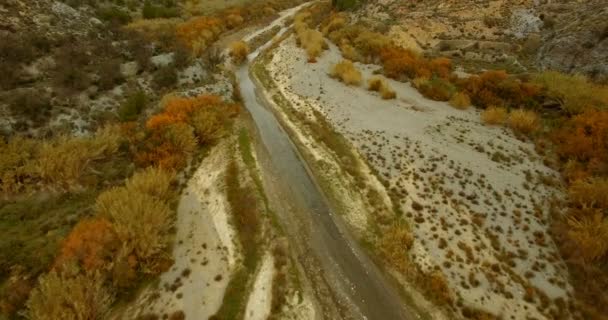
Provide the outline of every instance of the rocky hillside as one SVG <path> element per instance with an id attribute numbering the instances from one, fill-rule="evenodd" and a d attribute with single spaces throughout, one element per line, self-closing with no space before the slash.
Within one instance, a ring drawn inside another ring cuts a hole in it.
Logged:
<path id="1" fill-rule="evenodd" d="M 607 65 L 608 11 L 604 1 L 511 1 L 507 0 L 487 1 L 472 0 L 460 1 L 438 1 L 434 0 L 414 2 L 395 0 L 384 0 L 380 1 L 368 1 L 357 13 L 363 20 L 375 25 L 383 25 L 393 37 L 399 39 L 401 45 L 417 50 L 461 60 L 474 71 L 499 67 L 515 72 L 524 72 L 539 69 L 550 69 L 572 73 L 582 73 L 600 81 L 606 81 L 608 74 Z"/>

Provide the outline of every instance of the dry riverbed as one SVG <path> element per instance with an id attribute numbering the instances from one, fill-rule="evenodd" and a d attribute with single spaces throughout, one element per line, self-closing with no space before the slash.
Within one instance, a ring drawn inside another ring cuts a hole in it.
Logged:
<path id="1" fill-rule="evenodd" d="M 291 37 L 281 43 L 266 62 L 270 80 L 279 91 L 271 93 L 277 101 L 283 99 L 282 108 L 302 118 L 292 123 L 297 137 L 319 164 L 321 174 L 335 177 L 334 196 L 351 205 L 345 211 L 345 219 L 359 235 L 373 237 L 372 224 L 365 224 L 374 216 L 360 204 L 366 202 L 360 191 L 347 181 L 351 176 L 336 166 L 335 160 L 349 159 L 339 150 L 329 151 L 306 133 L 304 123 L 326 121 L 355 148 L 354 154 L 364 158 L 383 185 L 377 198 L 387 200 L 382 194 L 390 194 L 394 212 L 409 225 L 415 239 L 408 256 L 420 272 L 427 273 L 440 273 L 447 283 L 455 310 L 481 310 L 508 319 L 549 318 L 551 313 L 558 313 L 571 294 L 566 270 L 548 233 L 549 198 L 562 195 L 554 185 L 558 175 L 544 165 L 531 143 L 519 140 L 506 129 L 483 126 L 476 110 L 457 111 L 445 103 L 427 100 L 408 84 L 389 81 L 398 94 L 397 100 L 385 100 L 361 87 L 349 87 L 327 76 L 331 66 L 341 60 L 339 51 L 333 46 L 321 56 L 316 64 L 308 64 L 302 51 Z M 378 66 L 356 64 L 367 80 Z"/>

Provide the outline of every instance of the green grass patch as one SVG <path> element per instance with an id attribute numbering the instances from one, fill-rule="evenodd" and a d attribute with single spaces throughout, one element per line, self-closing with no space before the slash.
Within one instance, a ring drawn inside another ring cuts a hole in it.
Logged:
<path id="1" fill-rule="evenodd" d="M 80 193 L 70 193 L 58 195 L 34 196 L 14 201 L 4 201 L 0 203 L 0 250 L 0 273 L 3 277 L 8 276 L 11 267 L 15 265 L 23 266 L 29 272 L 34 275 L 47 270 L 53 262 L 62 240 L 79 220 L 90 212 L 90 208 L 97 195 L 96 190 Z M 5 278 L 0 278 L 0 282 L 4 282 Z"/>

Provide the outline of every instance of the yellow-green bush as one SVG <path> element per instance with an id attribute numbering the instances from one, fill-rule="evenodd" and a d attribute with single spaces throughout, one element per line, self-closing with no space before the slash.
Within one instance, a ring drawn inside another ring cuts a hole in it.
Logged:
<path id="1" fill-rule="evenodd" d="M 394 90 L 389 85 L 386 80 L 381 77 L 377 76 L 373 77 L 368 80 L 368 88 L 370 91 L 374 91 L 379 92 L 382 98 L 385 99 L 392 99 L 396 98 L 396 94 Z"/>
<path id="2" fill-rule="evenodd" d="M 470 98 L 469 97 L 466 93 L 462 92 L 458 92 L 451 98 L 449 102 L 451 106 L 455 108 L 463 110 L 463 109 L 467 109 L 471 104 Z"/>
<path id="3" fill-rule="evenodd" d="M 559 103 L 566 112 L 570 114 L 580 114 L 588 108 L 598 107 L 603 108 L 608 107 L 608 86 L 604 86 L 592 83 L 585 76 L 579 75 L 572 76 L 553 71 L 548 71 L 536 75 L 533 79 L 534 82 L 545 88 L 547 96 Z"/>
<path id="4" fill-rule="evenodd" d="M 137 172 L 127 180 L 126 187 L 129 192 L 146 194 L 159 199 L 167 201 L 171 196 L 171 184 L 175 176 L 174 172 L 167 171 L 160 168 L 152 166 Z"/>
<path id="5" fill-rule="evenodd" d="M 233 42 L 230 46 L 230 54 L 235 64 L 242 64 L 247 58 L 248 53 L 249 55 L 249 47 L 246 42 L 242 41 L 235 41 L 237 42 Z"/>
<path id="6" fill-rule="evenodd" d="M 202 144 L 216 139 L 221 137 L 226 119 L 222 115 L 216 108 L 204 108 L 196 111 L 192 117 L 191 123 L 195 130 L 196 134 Z"/>
<path id="7" fill-rule="evenodd" d="M 168 140 L 179 150 L 187 154 L 191 154 L 195 152 L 198 146 L 198 140 L 194 132 L 194 128 L 188 124 L 184 123 L 175 123 L 167 126 L 166 131 L 166 135 Z"/>
<path id="8" fill-rule="evenodd" d="M 339 63 L 333 66 L 332 70 L 330 72 L 330 76 L 336 78 L 345 83 L 349 85 L 359 85 L 362 80 L 362 76 L 359 70 L 357 70 L 353 63 L 349 60 L 344 60 Z"/>
<path id="9" fill-rule="evenodd" d="M 55 271 L 54 271 L 40 277 L 38 286 L 32 292 L 26 304 L 26 318 L 33 320 L 82 319 L 93 320 L 100 320 L 105 318 L 113 301 L 113 295 L 109 289 L 104 285 L 103 278 L 98 274 L 91 275 L 75 274 L 72 272 L 64 272 L 60 274 Z"/>
<path id="10" fill-rule="evenodd" d="M 515 131 L 521 133 L 525 134 L 529 134 L 534 132 L 538 129 L 539 125 L 539 120 L 538 115 L 534 112 L 529 110 L 521 109 L 517 109 L 510 113 L 508 122 L 510 127 Z"/>
<path id="11" fill-rule="evenodd" d="M 506 109 L 502 107 L 498 107 L 490 106 L 483 111 L 481 115 L 482 121 L 487 124 L 491 125 L 495 125 L 504 124 L 508 117 L 508 113 Z"/>
<path id="12" fill-rule="evenodd" d="M 125 187 L 116 187 L 102 193 L 97 199 L 95 206 L 96 212 L 100 215 L 109 219 L 112 223 L 118 237 L 129 252 L 135 255 L 139 262 L 147 262 L 163 251 L 168 245 L 168 234 L 172 224 L 171 210 L 165 202 L 146 193 L 133 192 Z"/>

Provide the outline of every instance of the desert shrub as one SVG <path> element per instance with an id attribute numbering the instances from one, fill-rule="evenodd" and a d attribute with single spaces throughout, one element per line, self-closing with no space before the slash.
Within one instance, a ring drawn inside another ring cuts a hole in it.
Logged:
<path id="1" fill-rule="evenodd" d="M 22 116 L 32 121 L 36 124 L 44 124 L 50 116 L 52 107 L 50 98 L 46 94 L 35 91 L 28 91 L 18 92 L 9 106 L 11 113 L 16 116 Z"/>
<path id="2" fill-rule="evenodd" d="M 134 94 L 130 95 L 124 103 L 120 107 L 118 112 L 119 118 L 123 121 L 131 121 L 136 120 L 139 115 L 146 107 L 148 102 L 148 98 L 144 91 L 139 91 Z"/>
<path id="3" fill-rule="evenodd" d="M 356 69 L 353 63 L 349 60 L 344 60 L 337 64 L 334 65 L 330 73 L 331 76 L 338 79 L 343 82 L 349 85 L 359 85 L 362 80 L 362 76 L 360 71 Z"/>
<path id="4" fill-rule="evenodd" d="M 243 63 L 247 58 L 247 56 L 249 53 L 249 47 L 246 42 L 242 41 L 235 41 L 237 42 L 233 42 L 230 46 L 230 54 L 235 64 L 239 65 Z"/>
<path id="5" fill-rule="evenodd" d="M 448 81 L 444 79 L 437 77 L 430 78 L 431 79 L 417 83 L 416 87 L 420 92 L 421 94 L 430 99 L 438 101 L 448 101 L 455 94 L 456 88 Z"/>
<path id="6" fill-rule="evenodd" d="M 466 93 L 462 92 L 457 92 L 459 93 L 454 94 L 450 100 L 449 102 L 452 107 L 459 109 L 467 109 L 471 104 L 470 98 L 469 97 Z"/>
<path id="7" fill-rule="evenodd" d="M 508 124 L 514 131 L 525 134 L 530 134 L 534 132 L 538 129 L 539 125 L 539 120 L 538 116 L 535 112 L 528 110 L 522 109 L 518 109 L 512 111 L 509 115 Z"/>
<path id="8" fill-rule="evenodd" d="M 17 136 L 7 141 L 0 139 L 0 190 L 4 195 L 27 192 L 33 188 L 32 184 L 36 182 L 38 176 L 34 165 L 31 160 L 35 157 L 39 148 L 39 144 L 36 140 L 22 138 Z"/>
<path id="9" fill-rule="evenodd" d="M 122 138 L 116 127 L 106 127 L 98 131 L 95 136 L 89 138 L 60 136 L 52 140 L 43 142 L 34 163 L 36 170 L 43 182 L 52 187 L 56 187 L 67 189 L 78 187 L 81 182 L 80 178 L 86 173 L 86 170 L 93 161 L 102 159 L 112 155 L 117 151 Z"/>
<path id="10" fill-rule="evenodd" d="M 126 249 L 128 253 L 133 254 L 137 257 L 139 262 L 149 263 L 168 246 L 169 231 L 172 225 L 171 210 L 165 202 L 145 193 L 131 192 L 127 187 L 115 187 L 100 194 L 96 201 L 95 208 L 96 212 L 102 217 L 110 220 L 114 228 L 118 238 Z"/>
<path id="11" fill-rule="evenodd" d="M 175 30 L 177 38 L 196 55 L 202 54 L 218 37 L 224 30 L 225 26 L 220 19 L 212 17 L 195 17 L 176 26 L 176 30 Z"/>
<path id="12" fill-rule="evenodd" d="M 570 200 L 576 205 L 580 207 L 602 208 L 608 208 L 608 179 L 604 178 L 592 178 L 590 179 L 575 181 L 569 188 L 569 192 Z"/>
<path id="13" fill-rule="evenodd" d="M 40 277 L 38 287 L 33 290 L 27 303 L 26 318 L 40 320 L 71 319 L 87 319 L 96 320 L 105 318 L 113 301 L 113 295 L 110 290 L 104 286 L 103 278 L 98 274 L 94 275 L 77 275 L 62 273 L 60 274 L 55 271 L 54 271 Z"/>
<path id="14" fill-rule="evenodd" d="M 165 18 L 178 17 L 179 15 L 179 11 L 176 7 L 172 7 L 152 4 L 149 0 L 146 0 L 142 9 L 142 18 L 147 19 Z"/>
<path id="15" fill-rule="evenodd" d="M 158 199 L 161 199 L 167 201 L 171 198 L 172 194 L 171 189 L 171 184 L 175 176 L 174 172 L 161 169 L 157 167 L 150 167 L 137 172 L 127 180 L 126 187 L 130 192 L 146 194 Z"/>
<path id="16" fill-rule="evenodd" d="M 590 109 L 580 114 L 575 116 L 565 122 L 565 124 L 554 133 L 554 141 L 557 146 L 557 151 L 560 156 L 565 159 L 572 159 L 583 163 L 586 167 L 586 171 L 598 173 L 606 172 L 605 164 L 608 159 L 608 111 Z"/>
<path id="17" fill-rule="evenodd" d="M 218 48 L 210 48 L 203 53 L 201 58 L 205 66 L 212 69 L 216 69 L 217 67 L 223 63 L 224 58 L 221 52 Z"/>
<path id="18" fill-rule="evenodd" d="M 153 82 L 157 89 L 166 89 L 175 86 L 178 80 L 178 76 L 176 68 L 173 64 L 169 64 L 169 65 L 162 67 L 154 73 Z"/>
<path id="19" fill-rule="evenodd" d="M 198 144 L 198 140 L 195 135 L 193 127 L 185 123 L 175 123 L 167 126 L 165 134 L 168 140 L 179 150 L 186 154 L 190 155 L 196 151 Z"/>
<path id="20" fill-rule="evenodd" d="M 446 278 L 444 274 L 439 271 L 434 271 L 427 275 L 427 279 L 426 283 L 428 292 L 432 296 L 434 300 L 442 304 L 450 304 L 454 301 Z"/>
<path id="21" fill-rule="evenodd" d="M 502 107 L 498 107 L 490 106 L 481 113 L 481 117 L 483 122 L 490 125 L 498 125 L 503 124 L 507 121 L 508 113 L 506 109 Z"/>
<path id="22" fill-rule="evenodd" d="M 100 271 L 110 265 L 119 246 L 116 235 L 111 224 L 108 220 L 101 218 L 92 218 L 94 219 L 82 220 L 77 224 L 63 242 L 60 252 L 55 261 L 54 268 L 60 270 L 66 265 L 72 263 L 76 263 L 87 271 Z"/>
<path id="23" fill-rule="evenodd" d="M 206 108 L 195 111 L 192 118 L 191 123 L 194 127 L 196 134 L 198 138 L 201 143 L 206 143 L 214 140 L 222 136 L 224 125 L 226 121 L 225 116 L 224 118 L 218 109 L 214 108 Z"/>
<path id="24" fill-rule="evenodd" d="M 354 40 L 354 45 L 357 49 L 365 58 L 369 62 L 373 61 L 375 57 L 378 57 L 382 49 L 392 44 L 389 38 L 381 34 L 367 30 L 365 30 L 359 34 Z"/>
<path id="25" fill-rule="evenodd" d="M 571 241 L 573 241 L 578 249 L 577 254 L 586 262 L 596 261 L 605 257 L 608 251 L 608 219 L 598 212 L 590 216 L 576 217 L 569 217 L 568 221 L 569 229 L 567 234 Z"/>
<path id="26" fill-rule="evenodd" d="M 25 268 L 20 266 L 16 267 L 12 267 L 12 269 L 5 279 L 3 284 L 0 288 L 0 315 L 7 319 L 12 319 L 17 318 L 17 313 L 23 309 L 32 289 L 34 288 L 34 282 L 30 274 L 27 273 L 31 270 L 25 270 Z"/>
<path id="27" fill-rule="evenodd" d="M 316 62 L 316 59 L 321 53 L 324 49 L 325 43 L 322 35 L 319 31 L 311 29 L 306 29 L 299 33 L 301 43 L 305 50 L 308 56 L 308 62 Z"/>
<path id="28" fill-rule="evenodd" d="M 368 89 L 371 91 L 375 91 L 380 93 L 382 98 L 385 99 L 392 99 L 396 98 L 396 94 L 395 91 L 391 89 L 389 85 L 383 78 L 379 77 L 373 77 L 368 80 Z"/>
<path id="29" fill-rule="evenodd" d="M 327 35 L 332 32 L 341 29 L 346 25 L 347 21 L 347 16 L 343 14 L 334 14 L 329 17 L 329 21 L 328 22 L 322 29 L 322 34 Z"/>
<path id="30" fill-rule="evenodd" d="M 411 50 L 392 46 L 382 48 L 380 52 L 380 59 L 381 59 L 385 74 L 389 77 L 397 80 L 401 80 L 419 78 L 423 78 L 427 79 L 432 77 L 432 73 L 428 68 L 428 61 Z"/>
<path id="31" fill-rule="evenodd" d="M 123 25 L 128 23 L 133 19 L 128 12 L 114 5 L 107 6 L 102 7 L 97 10 L 97 16 L 102 20 L 108 22 L 112 24 Z"/>
<path id="32" fill-rule="evenodd" d="M 99 67 L 97 71 L 99 78 L 98 84 L 100 89 L 104 90 L 108 90 L 113 88 L 117 85 L 123 83 L 125 79 L 120 71 L 120 61 L 112 59 L 112 60 L 105 61 L 99 64 Z"/>
<path id="33" fill-rule="evenodd" d="M 408 266 L 408 255 L 407 253 L 413 244 L 414 238 L 406 224 L 399 222 L 397 222 L 390 225 L 382 234 L 379 245 L 380 246 L 380 250 L 385 260 L 389 262 L 389 264 L 398 270 L 403 273 L 407 272 Z"/>
<path id="34" fill-rule="evenodd" d="M 343 57 L 344 58 L 353 61 L 363 61 L 363 57 L 358 53 L 356 49 L 347 42 L 343 42 L 340 46 L 340 50 Z"/>
<path id="35" fill-rule="evenodd" d="M 227 27 L 230 29 L 233 29 L 243 24 L 244 20 L 242 16 L 237 14 L 229 14 L 225 19 Z"/>
<path id="36" fill-rule="evenodd" d="M 448 58 L 437 58 L 429 61 L 428 67 L 435 76 L 446 79 L 451 75 L 452 69 L 452 63 L 450 59 Z"/>
<path id="37" fill-rule="evenodd" d="M 585 77 L 581 75 L 572 76 L 553 71 L 548 71 L 536 75 L 533 79 L 533 82 L 545 88 L 545 94 L 551 99 L 558 103 L 566 113 L 574 115 L 584 112 L 588 108 L 603 108 L 608 107 L 608 86 L 604 86 L 592 83 Z"/>

